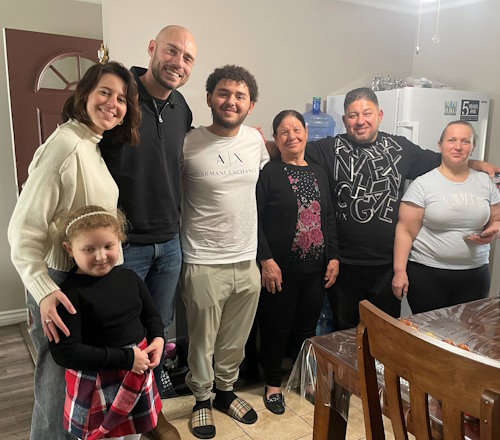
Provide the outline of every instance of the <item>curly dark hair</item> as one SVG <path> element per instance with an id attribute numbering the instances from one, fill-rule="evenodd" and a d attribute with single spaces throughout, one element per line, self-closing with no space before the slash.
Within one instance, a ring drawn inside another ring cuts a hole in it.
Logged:
<path id="1" fill-rule="evenodd" d="M 138 100 L 138 96 L 137 85 L 131 73 L 120 63 L 112 61 L 105 64 L 96 64 L 90 67 L 85 73 L 77 85 L 74 93 L 66 102 L 63 108 L 62 114 L 62 118 L 64 122 L 70 119 L 74 119 L 88 126 L 92 126 L 92 122 L 87 112 L 87 105 L 88 97 L 97 86 L 101 78 L 105 74 L 113 74 L 124 80 L 126 91 L 127 110 L 122 124 L 115 127 L 110 131 L 114 143 L 127 143 L 131 145 L 137 145 L 140 139 L 139 130 L 141 119 L 141 113 Z"/>
<path id="2" fill-rule="evenodd" d="M 220 81 L 228 80 L 229 81 L 234 81 L 238 83 L 245 83 L 249 90 L 251 102 L 257 102 L 258 94 L 258 87 L 254 76 L 249 71 L 242 67 L 234 65 L 226 65 L 222 67 L 215 69 L 213 73 L 210 74 L 206 82 L 206 91 L 211 94 L 212 94 L 215 88 Z"/>

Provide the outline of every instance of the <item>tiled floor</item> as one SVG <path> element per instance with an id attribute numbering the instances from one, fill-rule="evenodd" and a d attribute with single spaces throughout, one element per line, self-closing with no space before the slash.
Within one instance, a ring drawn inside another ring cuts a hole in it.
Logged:
<path id="1" fill-rule="evenodd" d="M 301 399 L 299 395 L 293 392 L 285 394 L 286 412 L 282 415 L 275 415 L 265 409 L 262 397 L 263 385 L 258 385 L 239 389 L 235 392 L 241 397 L 250 402 L 258 414 L 259 420 L 254 425 L 245 425 L 216 410 L 212 410 L 216 427 L 216 440 L 223 440 L 249 439 L 258 440 L 312 440 L 313 414 L 313 405 L 307 401 Z M 163 400 L 163 411 L 167 418 L 177 427 L 183 440 L 196 439 L 190 432 L 189 425 L 192 408 L 194 401 L 193 395 Z M 351 400 L 347 434 L 347 440 L 365 440 L 365 434 L 361 402 L 358 398 L 353 396 Z M 386 430 L 386 436 L 387 440 L 393 440 L 392 429 L 389 422 L 385 418 Z"/>

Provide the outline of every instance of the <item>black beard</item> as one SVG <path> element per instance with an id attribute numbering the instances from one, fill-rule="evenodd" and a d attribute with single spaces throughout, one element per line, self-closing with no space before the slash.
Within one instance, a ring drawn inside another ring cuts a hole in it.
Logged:
<path id="1" fill-rule="evenodd" d="M 236 121 L 232 122 L 219 118 L 218 114 L 212 110 L 212 117 L 213 121 L 215 124 L 227 129 L 231 129 L 239 127 L 244 121 L 246 118 L 248 114 L 248 112 L 244 115 L 237 119 Z"/>
<path id="2" fill-rule="evenodd" d="M 168 90 L 175 90 L 175 89 L 162 79 L 160 74 L 161 68 L 159 61 L 156 65 L 153 65 L 151 70 L 154 78 L 161 86 Z"/>

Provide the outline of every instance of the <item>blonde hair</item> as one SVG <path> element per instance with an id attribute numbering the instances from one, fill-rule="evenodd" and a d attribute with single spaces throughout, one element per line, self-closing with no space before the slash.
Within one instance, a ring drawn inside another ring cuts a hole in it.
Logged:
<path id="1" fill-rule="evenodd" d="M 59 219 L 57 223 L 62 242 L 71 243 L 80 233 L 103 227 L 104 228 L 111 227 L 119 239 L 122 243 L 126 238 L 126 218 L 122 211 L 118 209 L 114 211 L 109 211 L 97 205 L 89 205 L 71 211 Z"/>
<path id="2" fill-rule="evenodd" d="M 468 127 L 471 131 L 473 142 L 472 142 L 474 147 L 476 146 L 477 136 L 476 132 L 474 128 L 470 122 L 463 120 L 456 120 L 448 123 L 444 129 L 439 139 L 439 144 L 443 143 L 447 129 L 451 126 L 456 125 L 462 125 Z"/>

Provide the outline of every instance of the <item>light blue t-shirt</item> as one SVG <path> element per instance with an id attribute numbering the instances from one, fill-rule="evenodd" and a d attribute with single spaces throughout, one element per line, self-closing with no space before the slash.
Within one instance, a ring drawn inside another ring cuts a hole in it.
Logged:
<path id="1" fill-rule="evenodd" d="M 402 201 L 413 203 L 425 209 L 422 226 L 414 242 L 410 253 L 409 260 L 431 267 L 456 270 L 476 268 L 488 263 L 490 245 L 479 245 L 463 239 L 469 234 L 480 234 L 490 217 L 490 205 L 500 204 L 500 193 L 489 176 L 485 173 L 470 170 L 468 178 L 463 182 L 453 182 L 444 177 L 437 168 L 414 180 L 403 196 Z"/>

